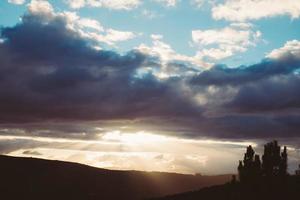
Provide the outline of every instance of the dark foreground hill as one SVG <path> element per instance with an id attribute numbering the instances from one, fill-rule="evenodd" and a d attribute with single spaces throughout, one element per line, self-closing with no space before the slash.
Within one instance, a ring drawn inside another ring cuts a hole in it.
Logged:
<path id="1" fill-rule="evenodd" d="M 170 173 L 131 171 L 121 171 L 101 169 L 71 162 L 54 161 L 31 158 L 24 158 L 4 156 L 0 156 L 0 199 L 7 200 L 20 199 L 36 200 L 34 199 L 45 200 L 58 200 L 62 199 L 67 200 L 80 200 L 78 199 L 90 200 L 94 199 L 111 200 L 117 199 L 128 200 L 142 199 L 162 196 L 194 190 L 205 187 L 218 184 L 222 184 L 226 182 L 230 179 L 231 175 L 211 176 L 202 176 L 186 175 Z"/>
<path id="2" fill-rule="evenodd" d="M 300 176 L 290 176 L 282 180 L 264 180 L 260 182 L 256 183 L 248 184 L 234 183 L 236 184 L 228 183 L 223 185 L 213 186 L 201 189 L 197 191 L 189 192 L 153 199 L 154 200 L 296 200 L 300 199 Z"/>

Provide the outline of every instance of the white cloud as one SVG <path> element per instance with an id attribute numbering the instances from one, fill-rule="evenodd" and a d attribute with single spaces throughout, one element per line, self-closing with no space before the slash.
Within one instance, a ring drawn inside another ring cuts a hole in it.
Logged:
<path id="1" fill-rule="evenodd" d="M 137 36 L 135 33 L 127 31 L 121 31 L 109 28 L 104 28 L 99 21 L 93 19 L 87 18 L 82 18 L 75 12 L 63 11 L 65 12 L 55 12 L 52 6 L 48 1 L 40 0 L 32 0 L 28 6 L 29 12 L 34 15 L 38 15 L 42 17 L 45 23 L 47 23 L 52 20 L 59 18 L 63 19 L 66 23 L 66 27 L 76 33 L 81 37 L 85 38 L 97 43 L 104 43 L 113 46 L 115 46 L 117 42 L 125 41 L 133 38 Z M 95 45 L 98 47 L 99 49 L 99 45 Z"/>
<path id="2" fill-rule="evenodd" d="M 231 56 L 239 52 L 244 52 L 251 46 L 255 46 L 256 41 L 261 37 L 261 32 L 257 31 L 256 32 L 249 29 L 238 29 L 231 26 L 230 27 L 226 27 L 222 29 L 197 30 L 192 31 L 192 38 L 193 42 L 199 49 L 198 54 L 197 52 L 198 57 L 202 58 L 206 57 L 210 59 L 217 60 L 223 59 Z"/>
<path id="3" fill-rule="evenodd" d="M 117 10 L 130 10 L 136 8 L 141 4 L 142 4 L 143 0 L 66 0 L 67 4 L 72 8 L 74 9 L 78 9 L 86 6 L 95 7 L 100 7 Z M 180 0 L 151 0 L 166 6 L 169 7 L 175 7 Z"/>
<path id="4" fill-rule="evenodd" d="M 300 41 L 296 40 L 290 40 L 292 41 L 287 41 L 284 46 L 278 49 L 276 49 L 270 52 L 266 57 L 270 58 L 275 59 L 281 58 L 287 55 L 292 55 L 298 57 L 300 57 Z"/>
<path id="5" fill-rule="evenodd" d="M 218 60 L 226 58 L 231 56 L 236 52 L 234 51 L 238 51 L 242 52 L 246 51 L 246 49 L 241 47 L 236 48 L 234 47 L 224 47 L 223 49 L 213 48 L 208 49 L 204 49 L 198 52 L 197 55 L 200 58 L 206 57 L 210 58 L 214 60 Z"/>
<path id="6" fill-rule="evenodd" d="M 202 7 L 205 2 L 204 0 L 191 0 L 191 4 L 194 5 L 198 8 Z"/>
<path id="7" fill-rule="evenodd" d="M 126 31 L 120 31 L 112 29 L 108 29 L 107 31 L 106 29 L 106 34 L 103 36 L 99 38 L 99 41 L 101 41 L 101 40 L 106 43 L 110 45 L 114 45 L 116 41 L 117 42 L 124 41 L 135 38 L 136 36 L 137 35 L 132 32 Z"/>
<path id="8" fill-rule="evenodd" d="M 225 2 L 214 6 L 212 9 L 212 14 L 213 18 L 218 20 L 223 19 L 231 21 L 238 21 L 255 20 L 263 18 L 276 16 L 283 15 L 287 15 L 293 18 L 298 18 L 300 15 L 300 0 L 226 0 Z"/>
<path id="9" fill-rule="evenodd" d="M 156 34 L 152 34 L 150 37 L 152 38 L 150 39 L 157 40 L 162 40 L 163 39 L 163 35 Z"/>
<path id="10" fill-rule="evenodd" d="M 151 10 L 144 9 L 144 11 L 143 9 L 141 13 L 142 15 L 143 16 L 144 16 L 149 19 L 153 19 L 162 16 L 160 15 L 156 12 Z"/>
<path id="11" fill-rule="evenodd" d="M 112 9 L 117 10 L 129 10 L 137 7 L 141 2 L 141 0 L 67 0 L 68 5 L 72 8 L 75 9 L 76 9 L 87 6 L 94 7 L 100 7 Z"/>
<path id="12" fill-rule="evenodd" d="M 153 0 L 167 6 L 168 7 L 173 7 L 177 5 L 178 1 L 179 0 Z"/>
<path id="13" fill-rule="evenodd" d="M 94 29 L 98 31 L 104 31 L 104 29 L 100 23 L 99 22 L 99 21 L 92 19 L 86 18 L 82 18 L 78 20 L 78 25 L 83 28 L 84 27 Z"/>
<path id="14" fill-rule="evenodd" d="M 234 45 L 239 44 L 243 46 L 248 45 L 249 45 L 249 41 L 250 33 L 249 31 L 241 30 L 234 29 L 229 27 L 227 27 L 223 29 L 212 29 L 201 31 L 203 30 L 196 30 L 192 31 L 192 38 L 194 42 L 200 45 L 223 44 L 221 45 Z"/>
<path id="15" fill-rule="evenodd" d="M 139 35 L 129 31 L 123 31 L 111 29 L 107 29 L 102 31 L 101 33 L 93 31 L 85 31 L 81 29 L 82 30 L 78 30 L 78 34 L 79 33 L 81 37 L 86 38 L 93 41 L 101 43 L 105 43 L 108 45 L 112 46 L 116 46 L 116 43 L 119 42 L 126 41 L 134 38 L 138 36 L 136 35 Z"/>
<path id="16" fill-rule="evenodd" d="M 28 8 L 28 9 L 31 14 L 38 15 L 42 15 L 46 17 L 50 18 L 54 16 L 54 10 L 52 6 L 48 1 L 40 0 L 33 0 L 29 3 Z"/>
<path id="17" fill-rule="evenodd" d="M 73 31 L 77 32 L 80 30 L 84 31 L 84 29 L 86 33 L 86 29 L 92 30 L 93 31 L 102 32 L 104 31 L 104 27 L 101 25 L 99 21 L 93 19 L 87 18 L 82 18 L 79 16 L 78 16 L 76 12 L 73 12 L 65 11 L 60 13 L 59 13 L 55 16 L 60 17 L 61 17 L 65 19 L 67 23 L 68 28 L 73 30 Z"/>
<path id="18" fill-rule="evenodd" d="M 234 22 L 236 23 L 232 23 L 229 25 L 236 28 L 245 29 L 249 29 L 253 27 L 254 26 L 250 23 L 242 22 Z"/>
<path id="19" fill-rule="evenodd" d="M 204 67 L 208 67 L 211 65 L 207 63 L 205 63 L 201 60 L 196 58 L 197 57 L 184 55 L 178 53 L 168 44 L 162 41 L 163 37 L 162 35 L 152 34 L 154 35 L 151 35 L 152 42 L 152 46 L 148 46 L 144 44 L 142 44 L 135 49 L 137 49 L 144 53 L 155 56 L 158 56 L 162 61 L 163 62 L 167 63 L 167 62 L 176 60 L 179 61 L 188 62 L 198 66 Z"/>
<path id="20" fill-rule="evenodd" d="M 85 0 L 67 0 L 68 5 L 72 8 L 75 9 L 77 9 L 85 6 L 86 2 Z"/>
<path id="21" fill-rule="evenodd" d="M 175 51 L 171 48 L 171 46 L 167 44 L 160 40 L 164 37 L 161 35 L 151 35 L 152 41 L 152 45 L 151 47 L 144 44 L 142 44 L 137 48 L 141 51 L 150 55 L 158 56 L 164 61 L 168 61 L 173 59 L 176 55 Z"/>
<path id="22" fill-rule="evenodd" d="M 178 53 L 168 44 L 163 41 L 163 35 L 151 34 L 152 44 L 150 45 L 142 44 L 135 48 L 137 50 L 145 54 L 159 58 L 161 62 L 157 69 L 153 70 L 152 68 L 142 69 L 140 74 L 146 73 L 150 71 L 159 79 L 167 78 L 173 76 L 179 76 L 184 75 L 188 76 L 193 74 L 200 69 L 212 67 L 212 63 L 205 62 L 196 56 L 190 56 Z M 172 64 L 175 60 L 177 64 L 178 63 L 184 63 L 184 65 L 176 64 Z"/>
<path id="23" fill-rule="evenodd" d="M 9 3 L 20 5 L 24 4 L 26 0 L 8 0 Z"/>

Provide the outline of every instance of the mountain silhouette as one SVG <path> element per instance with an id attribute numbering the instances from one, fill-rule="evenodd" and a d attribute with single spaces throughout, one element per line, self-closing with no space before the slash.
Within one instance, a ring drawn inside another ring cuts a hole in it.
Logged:
<path id="1" fill-rule="evenodd" d="M 57 200 L 64 199 L 77 200 L 81 199 L 88 200 L 99 199 L 108 200 L 120 199 L 127 200 L 144 199 L 151 198 L 189 191 L 195 190 L 201 188 L 218 184 L 223 184 L 231 179 L 231 175 L 210 176 L 192 175 L 187 175 L 172 173 L 153 172 L 131 171 L 122 171 L 102 169 L 76 163 L 30 158 L 4 156 L 0 156 L 0 199 L 7 200 L 11 200 L 16 199 L 20 200 L 24 199 L 33 200 L 37 199 L 42 200 Z"/>

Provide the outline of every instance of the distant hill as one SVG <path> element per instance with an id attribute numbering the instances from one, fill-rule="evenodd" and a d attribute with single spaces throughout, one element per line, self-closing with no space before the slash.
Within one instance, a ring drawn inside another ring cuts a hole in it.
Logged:
<path id="1" fill-rule="evenodd" d="M 190 192 L 186 192 L 181 194 L 172 195 L 160 198 L 156 198 L 151 200 L 293 200 L 300 199 L 300 176 L 289 176 L 284 180 L 280 180 L 264 181 L 250 185 L 238 183 L 233 184 L 229 183 L 223 185 L 213 186 L 201 189 L 197 191 Z"/>
<path id="2" fill-rule="evenodd" d="M 25 199 L 32 200 L 36 199 L 43 200 L 77 200 L 81 199 L 88 200 L 99 199 L 106 200 L 112 200 L 116 199 L 129 200 L 151 198 L 190 191 L 205 187 L 224 183 L 230 181 L 231 175 L 209 176 L 201 176 L 187 175 L 172 173 L 149 172 L 133 171 L 122 171 L 101 169 L 76 163 L 29 158 L 14 157 L 6 156 L 0 156 L 0 199 L 6 200 L 21 199 Z"/>

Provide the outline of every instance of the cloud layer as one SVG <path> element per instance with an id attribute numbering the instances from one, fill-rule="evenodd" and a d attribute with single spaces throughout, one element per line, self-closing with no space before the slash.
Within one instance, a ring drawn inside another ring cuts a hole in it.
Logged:
<path id="1" fill-rule="evenodd" d="M 45 129 L 60 137 L 70 133 L 90 133 L 92 138 L 97 124 L 103 126 L 125 126 L 129 124 L 137 129 L 143 129 L 165 134 L 175 134 L 186 137 L 203 137 L 241 139 L 248 138 L 287 137 L 298 137 L 300 130 L 300 94 L 297 88 L 300 82 L 299 71 L 300 63 L 299 40 L 288 41 L 284 47 L 273 51 L 266 58 L 257 64 L 235 68 L 220 65 L 216 65 L 208 69 L 204 66 L 196 68 L 192 65 L 197 61 L 197 57 L 189 57 L 178 54 L 168 45 L 163 42 L 161 35 L 152 35 L 153 46 L 142 46 L 125 54 L 120 54 L 114 51 L 94 49 L 95 42 L 87 28 L 100 32 L 106 31 L 108 35 L 105 41 L 115 42 L 121 38 L 130 38 L 129 33 L 123 33 L 102 27 L 99 22 L 77 16 L 73 13 L 55 13 L 47 2 L 32 1 L 28 11 L 16 26 L 1 28 L 0 59 L 0 96 L 1 106 L 0 120 L 2 129 L 23 130 L 22 134 L 45 134 Z M 221 48 L 232 50 L 237 47 L 246 48 L 252 45 L 250 39 L 259 33 L 249 30 L 250 24 L 235 23 L 231 28 L 219 30 L 220 34 L 216 30 L 198 31 L 194 33 L 194 40 L 202 45 L 219 43 Z M 65 126 L 56 127 L 48 125 L 57 121 Z M 75 126 L 79 129 L 69 130 L 65 127 Z M 243 31 L 237 31 L 234 27 L 242 27 Z"/>
<path id="2" fill-rule="evenodd" d="M 27 120 L 43 118 L 65 118 L 84 119 L 89 118 L 93 119 L 118 118 L 130 118 L 139 116 L 172 115 L 172 113 L 187 113 L 193 110 L 189 100 L 178 94 L 174 87 L 179 84 L 177 80 L 169 81 L 159 81 L 152 74 L 147 74 L 141 78 L 135 76 L 137 69 L 143 67 L 160 66 L 156 59 L 135 51 L 123 55 L 110 51 L 96 50 L 91 47 L 86 39 L 67 27 L 67 22 L 64 17 L 43 15 L 31 12 L 23 16 L 22 22 L 14 27 L 2 29 L 1 36 L 5 41 L 1 45 L 1 70 L 2 74 L 1 79 L 3 108 L 7 114 L 3 117 L 7 119 L 17 117 L 25 119 L 24 114 Z M 186 105 L 180 110 L 175 108 L 182 104 Z"/>

